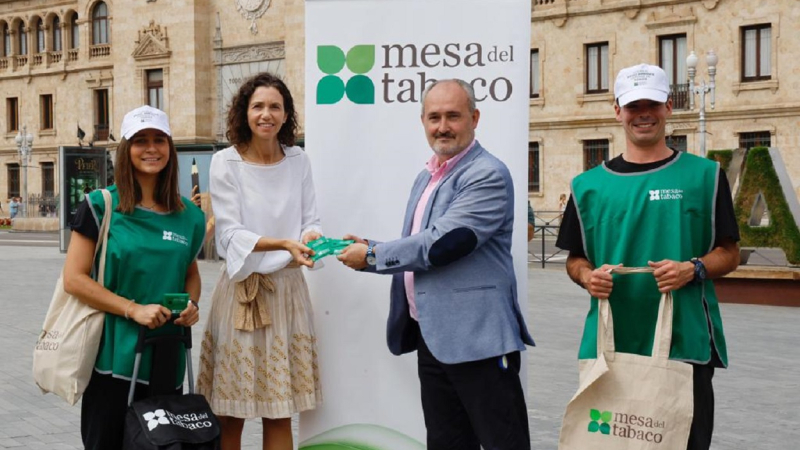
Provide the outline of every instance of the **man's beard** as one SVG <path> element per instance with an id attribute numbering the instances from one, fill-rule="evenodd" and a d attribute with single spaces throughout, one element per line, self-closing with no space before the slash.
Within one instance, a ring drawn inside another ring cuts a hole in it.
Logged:
<path id="1" fill-rule="evenodd" d="M 459 153 L 464 150 L 468 146 L 460 146 L 455 140 L 455 136 L 450 133 L 443 133 L 434 135 L 435 139 L 432 148 L 435 154 L 439 156 L 444 156 L 451 157 Z M 448 144 L 443 144 L 438 141 L 438 139 L 443 137 L 452 139 L 452 143 Z"/>

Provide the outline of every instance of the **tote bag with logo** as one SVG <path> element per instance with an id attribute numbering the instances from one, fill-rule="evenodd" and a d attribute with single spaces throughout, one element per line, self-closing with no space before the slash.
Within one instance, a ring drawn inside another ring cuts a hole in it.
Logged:
<path id="1" fill-rule="evenodd" d="M 672 333 L 673 299 L 670 292 L 661 297 L 652 353 L 648 356 L 615 352 L 612 314 L 608 300 L 599 300 L 597 336 L 597 359 L 581 361 L 579 388 L 567 406 L 562 425 L 558 450 L 583 450 L 592 449 L 615 450 L 686 450 L 693 414 L 693 368 L 687 363 L 669 360 Z M 620 268 L 613 271 L 618 274 L 652 272 L 650 268 Z"/>
<path id="2" fill-rule="evenodd" d="M 89 382 L 95 364 L 104 325 L 104 313 L 89 306 L 70 294 L 66 293 L 63 287 L 63 270 L 56 284 L 54 293 L 33 353 L 33 376 L 36 383 L 43 393 L 54 393 L 73 405 L 80 399 Z M 105 269 L 106 245 L 112 212 L 110 192 L 104 189 L 105 212 L 100 227 L 95 252 L 95 260 L 100 249 L 100 258 L 97 282 L 103 286 Z"/>

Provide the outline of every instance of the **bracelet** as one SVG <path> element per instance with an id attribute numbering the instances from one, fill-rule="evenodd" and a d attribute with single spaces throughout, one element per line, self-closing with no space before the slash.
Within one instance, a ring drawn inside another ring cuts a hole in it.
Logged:
<path id="1" fill-rule="evenodd" d="M 127 306 L 124 315 L 125 319 L 128 320 L 130 319 L 129 314 L 130 307 L 134 304 L 135 304 L 135 302 L 132 298 Z"/>
<path id="2" fill-rule="evenodd" d="M 189 302 L 194 305 L 194 306 L 199 312 L 199 304 L 195 300 L 189 299 Z"/>

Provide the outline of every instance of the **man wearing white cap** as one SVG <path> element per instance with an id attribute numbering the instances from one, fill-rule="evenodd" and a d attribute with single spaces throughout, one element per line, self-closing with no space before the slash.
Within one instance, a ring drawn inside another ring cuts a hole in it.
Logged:
<path id="1" fill-rule="evenodd" d="M 616 120 L 622 124 L 626 136 L 624 153 L 574 178 L 571 197 L 565 210 L 556 246 L 568 251 L 567 271 L 572 280 L 587 290 L 592 297 L 578 359 L 596 359 L 596 332 L 598 299 L 608 299 L 614 315 L 615 346 L 618 352 L 650 355 L 661 293 L 672 291 L 674 301 L 672 345 L 669 358 L 692 364 L 694 377 L 694 413 L 687 448 L 708 450 L 713 431 L 714 403 L 712 380 L 714 369 L 727 367 L 727 352 L 718 303 L 711 279 L 720 277 L 734 270 L 739 264 L 738 233 L 729 184 L 718 163 L 669 148 L 665 139 L 665 125 L 672 112 L 669 83 L 665 72 L 657 66 L 642 64 L 620 70 L 614 85 Z M 643 275 L 613 278 L 608 270 L 619 265 L 630 267 L 648 266 L 654 268 L 653 277 Z"/>

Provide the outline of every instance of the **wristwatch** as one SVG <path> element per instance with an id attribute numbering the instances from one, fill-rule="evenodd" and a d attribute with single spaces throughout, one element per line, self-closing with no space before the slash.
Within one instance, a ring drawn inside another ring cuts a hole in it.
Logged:
<path id="1" fill-rule="evenodd" d="M 692 282 L 695 284 L 700 284 L 707 279 L 707 275 L 706 268 L 703 262 L 698 258 L 692 258 L 691 261 L 694 265 L 694 277 Z"/>
<path id="2" fill-rule="evenodd" d="M 374 250 L 375 245 L 367 240 L 368 246 L 365 259 L 367 264 L 370 266 L 375 266 L 377 263 L 377 259 Z"/>

